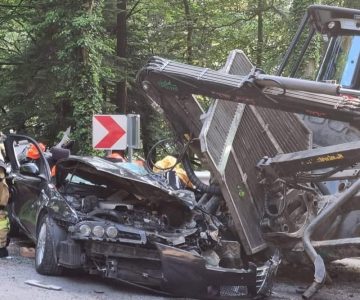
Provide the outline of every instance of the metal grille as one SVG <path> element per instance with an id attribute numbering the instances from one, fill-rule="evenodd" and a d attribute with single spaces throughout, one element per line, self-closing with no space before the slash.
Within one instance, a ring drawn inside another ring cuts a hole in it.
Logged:
<path id="1" fill-rule="evenodd" d="M 285 153 L 302 150 L 305 150 L 312 146 L 311 143 L 311 139 L 309 136 L 311 133 L 308 128 L 303 125 L 301 121 L 299 123 L 299 117 L 295 114 L 288 113 L 280 111 L 276 111 L 271 109 L 262 108 L 258 107 L 256 110 L 267 125 L 267 127 L 272 134 L 282 150 Z"/>
<path id="2" fill-rule="evenodd" d="M 214 162 L 218 168 L 221 168 L 221 160 L 224 156 L 225 146 L 226 148 L 229 133 L 232 127 L 237 127 L 238 123 L 235 119 L 236 115 L 239 115 L 239 110 L 243 106 L 233 102 L 223 101 L 218 101 L 217 99 L 210 110 L 213 114 L 212 121 L 209 126 L 208 130 L 207 141 L 209 149 L 213 149 L 212 150 L 211 154 Z"/>
<path id="3" fill-rule="evenodd" d="M 252 221 L 260 220 L 259 219 L 258 211 L 254 207 L 252 200 L 252 196 L 249 192 L 250 188 L 247 184 L 248 183 L 241 180 L 244 176 L 241 172 L 241 169 L 235 155 L 230 155 L 224 174 L 225 174 L 225 181 L 228 188 L 224 194 L 225 199 L 227 199 L 227 204 L 233 218 L 239 234 L 248 244 L 252 246 L 252 251 L 257 252 L 264 248 L 264 243 L 259 243 L 259 236 L 262 240 L 260 226 Z"/>
<path id="4" fill-rule="evenodd" d="M 272 156 L 278 153 L 292 152 L 306 149 L 311 146 L 311 135 L 309 131 L 296 115 L 264 108 L 259 108 L 220 100 L 216 100 L 210 109 L 200 136 L 202 150 L 208 158 L 233 218 L 238 233 L 247 254 L 255 254 L 266 247 L 266 243 L 263 238 L 259 227 L 263 204 L 263 195 L 261 187 L 257 183 L 257 173 L 255 168 L 260 159 L 265 156 Z M 252 70 L 252 65 L 243 52 L 236 50 L 231 52 L 223 72 L 241 75 L 246 75 Z"/>
<path id="5" fill-rule="evenodd" d="M 247 296 L 248 294 L 248 290 L 246 286 L 221 286 L 220 289 L 220 296 L 223 297 L 234 297 Z"/>
<path id="6" fill-rule="evenodd" d="M 243 52 L 243 51 L 239 50 L 235 50 L 230 53 L 227 62 L 227 70 L 224 71 L 227 72 L 227 73 L 237 75 L 247 76 L 253 67 L 252 63 L 249 60 Z"/>
<path id="7" fill-rule="evenodd" d="M 257 209 L 258 214 L 262 214 L 262 197 L 263 195 L 261 186 L 258 185 L 257 180 L 257 172 L 255 167 L 261 158 L 265 156 L 274 156 L 277 152 L 276 147 L 268 136 L 259 122 L 256 122 L 256 118 L 253 107 L 247 106 L 242 119 L 235 136 L 234 141 L 232 146 L 241 169 L 244 174 L 240 180 L 241 180 L 245 183 L 249 190 L 250 201 L 252 201 Z M 254 225 L 252 221 L 249 225 Z M 259 227 L 258 224 L 253 227 Z M 255 220 L 259 220 L 258 216 Z M 229 160 L 228 165 L 231 163 Z"/>

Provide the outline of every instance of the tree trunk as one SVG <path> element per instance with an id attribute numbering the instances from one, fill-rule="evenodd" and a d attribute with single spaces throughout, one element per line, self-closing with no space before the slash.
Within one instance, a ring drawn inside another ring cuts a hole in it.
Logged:
<path id="1" fill-rule="evenodd" d="M 183 0 L 184 8 L 186 23 L 187 36 L 186 41 L 186 48 L 187 46 L 186 53 L 187 61 L 190 65 L 191 64 L 193 59 L 192 46 L 193 25 L 188 1 L 189 0 Z"/>
<path id="2" fill-rule="evenodd" d="M 126 58 L 127 40 L 127 26 L 126 22 L 127 10 L 126 12 L 127 6 L 127 0 L 118 0 L 117 7 L 119 10 L 117 17 L 117 27 L 116 31 L 117 45 L 117 56 L 122 59 Z M 126 66 L 124 69 L 124 80 L 117 83 L 116 90 L 116 103 L 118 112 L 124 114 L 127 112 L 127 98 L 126 75 Z"/>
<path id="3" fill-rule="evenodd" d="M 256 65 L 257 67 L 261 67 L 262 66 L 263 52 L 264 41 L 263 30 L 263 15 L 264 5 L 263 1 L 265 0 L 258 0 L 258 4 L 257 9 L 258 10 L 257 17 L 258 15 L 257 24 L 257 46 Z"/>

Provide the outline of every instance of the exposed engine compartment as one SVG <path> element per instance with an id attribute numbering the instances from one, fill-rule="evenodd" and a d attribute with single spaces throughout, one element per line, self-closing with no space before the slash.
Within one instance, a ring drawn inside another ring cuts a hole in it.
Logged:
<path id="1" fill-rule="evenodd" d="M 72 169 L 65 165 L 61 167 L 67 172 L 60 175 L 64 179 L 58 186 L 59 191 L 73 209 L 77 211 L 81 221 L 85 222 L 89 221 L 111 223 L 120 225 L 123 231 L 131 228 L 130 232 L 138 231 L 143 233 L 146 238 L 140 239 L 144 244 L 163 243 L 200 254 L 210 251 L 215 251 L 209 255 L 211 264 L 219 265 L 221 258 L 219 257 L 221 245 L 220 233 L 226 228 L 214 214 L 210 215 L 208 211 L 219 211 L 219 217 L 225 220 L 226 213 L 220 214 L 221 203 L 218 198 L 203 200 L 203 207 L 194 201 L 190 206 L 186 199 L 195 199 L 193 192 L 188 190 L 173 190 L 168 187 L 165 193 L 156 197 L 147 196 L 144 192 L 135 193 L 120 179 L 114 177 L 103 179 L 104 185 L 95 175 L 93 170 L 89 170 L 88 166 L 84 164 Z M 239 259 L 240 253 L 233 256 Z M 114 238 L 108 240 L 117 241 Z M 140 242 L 136 238 L 135 243 Z"/>
<path id="2" fill-rule="evenodd" d="M 171 244 L 181 243 L 180 239 L 180 235 L 186 236 L 197 231 L 197 229 L 193 230 L 198 225 L 193 219 L 192 214 L 188 208 L 180 206 L 176 204 L 167 203 L 162 205 L 159 202 L 155 203 L 146 199 L 139 199 L 134 195 L 127 193 L 126 191 L 120 190 L 106 198 L 101 198 L 94 194 L 83 196 L 76 194 L 68 194 L 64 195 L 65 198 L 73 208 L 83 214 L 83 219 L 89 219 L 109 221 L 141 230 L 145 231 L 147 234 L 160 237 L 164 234 L 169 236 L 172 234 L 177 237 L 179 236 L 178 241 L 173 240 Z"/>
<path id="3" fill-rule="evenodd" d="M 61 196 L 78 217 L 67 226 L 68 235 L 59 245 L 59 263 L 68 268 L 84 268 L 91 273 L 168 291 L 174 294 L 201 297 L 205 295 L 218 297 L 225 296 L 268 295 L 271 291 L 273 274 L 276 272 L 279 262 L 278 254 L 264 264 L 258 267 L 253 263 L 242 261 L 240 244 L 231 231 L 231 217 L 221 196 L 205 195 L 196 196 L 193 190 L 175 189 L 165 181 L 160 180 L 144 170 L 140 174 L 129 170 L 127 165 L 116 164 L 97 157 L 87 158 L 72 157 L 59 163 L 56 180 L 57 189 Z M 192 289 L 188 289 L 190 273 Z"/>

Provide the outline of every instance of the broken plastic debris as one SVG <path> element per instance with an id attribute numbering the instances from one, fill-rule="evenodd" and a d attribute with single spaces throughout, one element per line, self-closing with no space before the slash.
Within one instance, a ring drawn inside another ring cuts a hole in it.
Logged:
<path id="1" fill-rule="evenodd" d="M 54 285 L 46 284 L 40 282 L 36 280 L 26 280 L 25 283 L 29 285 L 38 287 L 50 290 L 54 290 L 58 291 L 62 290 L 62 287 Z"/>

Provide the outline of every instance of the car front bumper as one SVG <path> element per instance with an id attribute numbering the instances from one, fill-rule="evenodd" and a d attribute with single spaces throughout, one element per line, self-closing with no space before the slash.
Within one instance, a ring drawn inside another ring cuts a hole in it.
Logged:
<path id="1" fill-rule="evenodd" d="M 204 257 L 198 254 L 162 244 L 155 243 L 153 248 L 101 241 L 78 241 L 71 239 L 62 242 L 60 260 L 60 264 L 66 267 L 82 267 L 87 264 L 88 272 L 128 283 L 177 296 L 207 299 L 219 299 L 249 297 L 260 295 L 265 296 L 271 294 L 272 282 L 280 261 L 276 254 L 271 259 L 261 266 L 250 263 L 247 269 L 227 268 L 209 265 Z"/>

